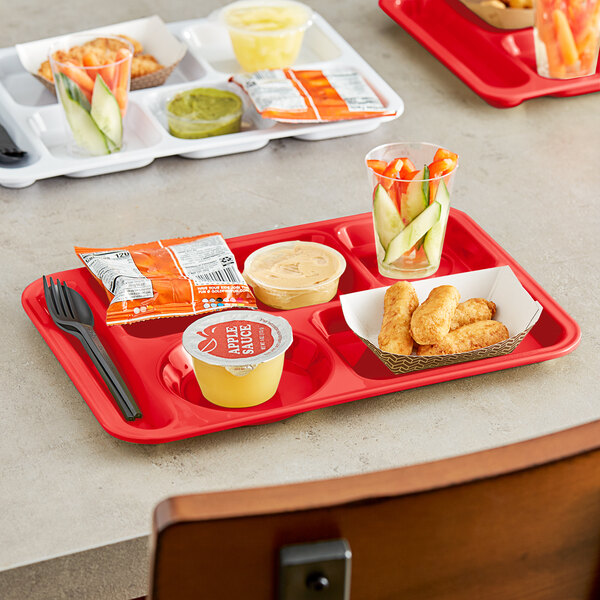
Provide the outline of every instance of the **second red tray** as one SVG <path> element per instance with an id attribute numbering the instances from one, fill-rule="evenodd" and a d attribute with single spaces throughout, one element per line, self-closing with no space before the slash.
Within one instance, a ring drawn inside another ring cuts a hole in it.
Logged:
<path id="1" fill-rule="evenodd" d="M 525 100 L 546 95 L 559 96 L 570 96 L 600 91 L 600 71 L 591 76 L 567 80 L 543 78 L 537 75 L 532 28 L 513 30 L 498 29 L 485 22 L 458 0 L 379 0 L 380 8 L 394 20 L 466 84 L 491 105 L 503 108 L 515 106 Z"/>
<path id="2" fill-rule="evenodd" d="M 52 350 L 104 429 L 113 436 L 135 443 L 161 443 L 241 426 L 265 423 L 287 418 L 295 414 L 349 401 L 560 357 L 576 348 L 580 338 L 579 326 L 501 247 L 464 213 L 451 209 L 441 266 L 435 276 L 509 265 L 529 294 L 544 306 L 541 318 L 514 352 L 507 355 L 400 375 L 392 374 L 346 325 L 338 295 L 330 303 L 286 311 L 276 310 L 260 305 L 261 309 L 285 317 L 293 327 L 294 342 L 286 354 L 284 371 L 278 391 L 274 397 L 260 406 L 241 409 L 226 409 L 211 404 L 203 398 L 192 370 L 191 360 L 181 346 L 182 331 L 197 317 L 159 319 L 126 326 L 106 326 L 105 319 L 107 300 L 105 293 L 84 267 L 53 274 L 78 291 L 89 303 L 93 311 L 98 335 L 112 357 L 143 413 L 143 419 L 130 422 L 124 420 L 104 383 L 78 341 L 55 326 L 47 310 L 40 277 L 23 291 L 22 302 L 25 310 Z M 234 238 L 227 240 L 240 268 L 249 254 L 261 246 L 286 240 L 302 240 L 323 243 L 339 250 L 346 258 L 347 268 L 340 281 L 339 293 L 343 294 L 393 284 L 377 273 L 371 213 L 359 215 Z"/>

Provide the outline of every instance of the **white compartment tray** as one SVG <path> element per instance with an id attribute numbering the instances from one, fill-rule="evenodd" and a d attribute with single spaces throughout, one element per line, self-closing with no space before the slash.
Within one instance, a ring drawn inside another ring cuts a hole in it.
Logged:
<path id="1" fill-rule="evenodd" d="M 396 93 L 323 18 L 315 14 L 314 22 L 306 34 L 301 52 L 293 68 L 300 69 L 342 66 L 352 66 L 368 81 L 380 98 L 385 107 L 395 111 L 395 115 L 371 119 L 314 124 L 286 124 L 263 119 L 245 96 L 242 130 L 238 133 L 194 140 L 179 139 L 168 133 L 164 108 L 167 99 L 178 91 L 198 86 L 242 90 L 227 82 L 231 75 L 240 71 L 225 29 L 209 18 L 167 24 L 168 29 L 187 46 L 188 51 L 164 85 L 130 92 L 130 100 L 125 126 L 124 149 L 119 153 L 97 157 L 75 157 L 67 151 L 67 134 L 60 107 L 54 95 L 22 67 L 15 48 L 0 49 L 0 119 L 17 144 L 29 153 L 27 160 L 17 165 L 0 167 L 0 185 L 13 188 L 25 187 L 40 179 L 63 175 L 74 177 L 85 177 L 143 167 L 162 156 L 179 155 L 189 158 L 205 158 L 260 149 L 272 139 L 290 137 L 306 140 L 318 140 L 373 131 L 383 122 L 397 118 L 404 111 L 403 101 Z"/>

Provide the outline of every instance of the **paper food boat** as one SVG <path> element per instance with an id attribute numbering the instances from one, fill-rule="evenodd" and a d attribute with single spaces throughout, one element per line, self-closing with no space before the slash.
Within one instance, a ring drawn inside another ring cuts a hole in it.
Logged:
<path id="1" fill-rule="evenodd" d="M 115 35 L 124 34 L 137 40 L 143 45 L 143 53 L 153 55 L 163 68 L 158 71 L 131 79 L 131 90 L 135 90 L 162 85 L 186 53 L 187 48 L 172 35 L 160 17 L 155 15 L 150 17 L 115 24 L 73 33 L 83 33 L 97 35 Z M 66 34 L 15 46 L 18 55 L 23 67 L 41 82 L 51 91 L 55 90 L 54 83 L 42 77 L 38 73 L 39 66 L 48 59 L 48 50 L 51 44 L 70 34 Z"/>
<path id="2" fill-rule="evenodd" d="M 461 294 L 461 301 L 476 297 L 481 297 L 492 301 L 498 306 L 494 319 L 500 321 L 507 327 L 510 337 L 506 340 L 485 348 L 458 354 L 438 356 L 397 355 L 378 349 L 378 337 L 382 324 L 384 296 L 388 287 L 377 288 L 340 296 L 343 313 L 347 324 L 393 373 L 400 374 L 426 369 L 508 354 L 517 347 L 540 317 L 542 310 L 541 304 L 533 300 L 520 283 L 510 267 L 504 266 L 412 282 L 420 302 L 424 301 L 432 289 L 438 286 L 447 284 L 455 286 Z"/>
<path id="3" fill-rule="evenodd" d="M 491 25 L 498 28 L 505 29 L 521 29 L 533 26 L 534 18 L 534 12 L 533 8 L 501 8 L 489 5 L 486 0 L 461 0 L 461 2 L 482 19 Z"/>

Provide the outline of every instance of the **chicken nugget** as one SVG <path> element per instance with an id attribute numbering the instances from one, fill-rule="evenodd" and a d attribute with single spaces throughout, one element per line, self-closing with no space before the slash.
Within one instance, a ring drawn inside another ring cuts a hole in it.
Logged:
<path id="1" fill-rule="evenodd" d="M 134 57 L 133 56 L 131 68 L 131 77 L 134 78 L 143 76 L 160 70 L 164 67 L 158 62 L 154 56 L 147 54 L 142 54 Z"/>
<path id="2" fill-rule="evenodd" d="M 478 321 L 488 320 L 492 319 L 496 310 L 496 304 L 483 298 L 472 298 L 462 303 L 458 304 L 451 323 L 450 330 L 451 331 L 465 325 Z"/>
<path id="3" fill-rule="evenodd" d="M 454 286 L 445 285 L 434 288 L 428 297 L 413 313 L 410 326 L 412 336 L 415 342 L 421 345 L 434 344 L 442 340 L 450 330 L 450 326 L 460 298 L 460 294 Z"/>
<path id="4" fill-rule="evenodd" d="M 384 299 L 384 310 L 382 326 L 378 339 L 380 349 L 396 354 L 411 355 L 413 347 L 413 340 L 410 334 L 410 322 L 412 314 L 419 304 L 418 297 L 414 288 L 408 281 L 398 281 L 386 291 Z"/>
<path id="5" fill-rule="evenodd" d="M 509 338 L 509 333 L 507 329 L 501 322 L 492 320 L 484 320 L 462 326 L 450 332 L 438 344 L 419 346 L 417 350 L 417 355 L 440 355 L 455 354 L 469 351 L 489 346 Z"/>

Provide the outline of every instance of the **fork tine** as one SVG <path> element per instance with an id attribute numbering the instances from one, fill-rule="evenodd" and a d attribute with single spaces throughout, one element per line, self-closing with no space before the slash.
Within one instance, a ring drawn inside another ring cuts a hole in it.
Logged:
<path id="1" fill-rule="evenodd" d="M 55 306 L 59 317 L 65 317 L 66 315 L 64 311 L 58 290 L 58 278 L 56 283 L 50 278 L 50 287 Z"/>
<path id="2" fill-rule="evenodd" d="M 60 303 L 62 313 L 65 318 L 70 319 L 71 317 L 69 309 L 63 292 L 62 285 L 59 279 L 57 277 L 56 282 L 56 288 L 58 299 Z"/>
<path id="3" fill-rule="evenodd" d="M 42 278 L 43 283 L 44 295 L 47 307 L 49 311 L 52 315 L 57 313 L 56 305 L 52 296 L 50 286 L 45 275 Z"/>
<path id="4" fill-rule="evenodd" d="M 65 282 L 62 282 L 60 288 L 61 292 L 61 296 L 63 300 L 66 305 L 66 308 L 70 317 L 74 319 L 76 318 L 76 312 L 70 298 L 69 289 Z"/>

